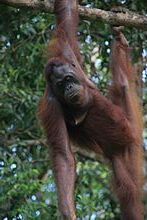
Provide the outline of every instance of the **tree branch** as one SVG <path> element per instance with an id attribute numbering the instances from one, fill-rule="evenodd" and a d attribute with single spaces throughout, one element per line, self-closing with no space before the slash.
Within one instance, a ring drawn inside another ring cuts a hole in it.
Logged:
<path id="1" fill-rule="evenodd" d="M 140 15 L 136 13 L 130 11 L 119 13 L 108 11 L 103 10 L 99 9 L 89 8 L 81 6 L 79 6 L 79 11 L 80 15 L 92 18 L 97 18 L 109 24 L 117 25 L 130 26 L 143 29 L 147 29 L 147 16 Z M 0 4 L 3 4 L 18 8 L 25 7 L 39 10 L 40 11 L 49 12 L 53 12 L 53 10 L 54 0 L 9 0 L 0 0 Z"/>
<path id="2" fill-rule="evenodd" d="M 24 146 L 31 147 L 37 145 L 42 145 L 46 147 L 48 147 L 48 145 L 45 139 L 27 140 L 17 140 L 14 138 L 15 139 L 8 140 L 4 139 L 0 139 L 0 141 L 1 145 L 8 146 L 13 146 L 11 145 L 15 144 L 19 146 Z M 104 162 L 104 158 L 103 160 L 102 156 L 96 154 L 92 151 L 88 149 L 78 147 L 74 145 L 72 145 L 72 151 L 75 153 L 77 153 L 87 158 L 95 161 Z"/>

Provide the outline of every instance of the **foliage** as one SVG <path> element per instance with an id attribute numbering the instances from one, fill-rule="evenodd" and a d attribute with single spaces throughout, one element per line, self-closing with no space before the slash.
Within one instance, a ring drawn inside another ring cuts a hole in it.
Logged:
<path id="1" fill-rule="evenodd" d="M 54 16 L 48 14 L 31 11 L 15 9 L 10 7 L 4 7 L 0 6 L 0 21 L 0 32 L 2 33 L 0 37 L 0 86 L 1 90 L 0 103 L 0 187 L 1 194 L 0 201 L 0 219 L 6 220 L 17 219 L 29 220 L 34 219 L 57 219 L 57 209 L 56 190 L 50 164 L 48 147 L 44 143 L 44 136 L 39 124 L 37 117 L 37 107 L 39 99 L 42 96 L 44 89 L 43 69 L 46 62 L 46 53 L 45 53 L 47 42 L 51 37 L 52 31 L 54 28 Z M 115 220 L 119 219 L 119 208 L 115 199 L 110 191 L 111 186 L 109 182 L 111 174 L 106 166 L 95 161 L 91 161 L 78 156 L 76 190 L 77 212 L 79 219 L 96 219 Z M 110 80 L 108 67 L 109 63 L 110 43 L 112 38 L 109 26 L 98 21 L 82 18 L 80 23 L 79 32 L 79 38 L 81 42 L 81 51 L 85 59 L 86 67 L 87 72 L 97 84 L 101 91 L 105 94 L 107 93 L 106 85 Z M 145 53 L 147 42 L 144 32 L 132 29 L 127 29 L 126 33 L 134 50 L 133 57 L 136 63 L 144 50 Z M 116 1 L 105 1 L 93 1 L 83 0 L 82 4 L 86 5 L 90 4 L 94 7 L 100 7 L 104 9 L 110 8 Z M 145 9 L 143 1 L 126 1 L 127 7 L 135 9 L 143 13 Z M 144 68 L 144 82 L 147 83 L 146 70 Z M 144 103 L 146 99 L 146 95 L 144 92 Z"/>

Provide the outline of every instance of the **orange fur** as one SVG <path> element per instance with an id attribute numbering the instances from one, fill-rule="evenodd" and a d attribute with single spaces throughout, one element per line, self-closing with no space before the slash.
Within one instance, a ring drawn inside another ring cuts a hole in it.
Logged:
<path id="1" fill-rule="evenodd" d="M 57 186 L 59 209 L 61 213 L 62 219 L 75 220 L 76 218 L 73 194 L 74 193 L 75 171 L 75 163 L 74 156 L 71 150 L 71 141 L 75 142 L 80 146 L 89 148 L 97 153 L 102 152 L 104 156 L 110 160 L 114 174 L 114 187 L 119 200 L 122 212 L 122 216 L 123 220 L 143 220 L 142 187 L 142 174 L 141 170 L 142 166 L 142 121 L 141 108 L 138 103 L 138 99 L 136 95 L 135 88 L 134 77 L 132 73 L 132 67 L 130 62 L 128 45 L 124 36 L 119 30 L 115 35 L 115 39 L 112 48 L 111 60 L 112 78 L 113 81 L 110 93 L 111 101 L 100 94 L 99 90 L 93 85 L 84 73 L 82 68 L 82 64 L 76 36 L 78 16 L 76 0 L 55 0 L 55 9 L 57 20 L 57 26 L 54 38 L 49 47 L 50 55 L 46 69 L 46 78 L 47 84 L 44 95 L 40 102 L 39 109 L 39 115 L 46 133 L 47 138 L 50 146 L 53 169 Z M 84 91 L 81 95 L 80 99 L 81 103 L 85 103 L 89 100 L 87 107 L 83 115 L 80 124 L 71 125 L 69 120 L 76 119 L 78 113 L 82 113 L 80 107 L 75 110 L 72 106 L 65 107 L 57 98 L 48 82 L 49 75 L 52 74 L 49 70 L 52 63 L 56 64 L 61 63 L 70 65 L 79 81 L 83 85 Z M 85 92 L 87 97 L 84 96 Z"/>

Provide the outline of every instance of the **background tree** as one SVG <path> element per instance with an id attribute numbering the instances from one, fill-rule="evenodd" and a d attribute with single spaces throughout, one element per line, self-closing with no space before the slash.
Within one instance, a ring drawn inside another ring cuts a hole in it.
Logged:
<path id="1" fill-rule="evenodd" d="M 50 39 L 54 28 L 54 14 L 20 8 L 16 8 L 0 5 L 0 92 L 0 165 L 0 219 L 6 220 L 17 219 L 29 220 L 34 219 L 44 220 L 51 219 L 57 219 L 57 209 L 55 187 L 49 160 L 48 148 L 44 140 L 43 134 L 36 116 L 36 111 L 38 102 L 44 91 L 44 86 L 43 71 L 46 60 L 47 43 Z M 77 168 L 77 187 L 76 192 L 77 211 L 79 219 L 96 219 L 115 220 L 119 219 L 119 208 L 115 199 L 110 191 L 111 186 L 109 182 L 111 174 L 106 165 L 100 162 L 100 158 L 96 158 L 95 155 L 84 152 L 80 152 L 77 156 L 78 163 Z M 107 85 L 110 81 L 109 70 L 109 57 L 111 40 L 112 38 L 110 25 L 103 21 L 84 16 L 80 20 L 79 32 L 78 32 L 80 43 L 81 51 L 84 57 L 87 72 L 96 83 L 103 93 L 107 94 Z M 125 33 L 132 48 L 132 56 L 138 76 L 137 82 L 139 86 L 138 92 L 141 97 L 144 108 L 144 112 L 145 124 L 147 122 L 147 33 L 142 28 L 147 26 L 143 25 L 137 28 L 130 27 L 125 29 Z M 139 14 L 145 15 L 147 8 L 145 0 L 123 1 L 119 0 L 103 1 L 82 0 L 81 5 L 94 8 L 99 8 L 105 10 L 109 10 L 115 5 L 121 5 Z M 144 136 L 144 149 L 147 149 L 147 130 L 145 125 Z M 147 151 L 145 151 L 145 158 L 144 169 L 147 173 Z M 147 196 L 147 178 L 144 187 L 144 191 Z M 141 88 L 144 83 L 144 89 Z M 0 0 L 0 3 L 4 2 Z"/>

